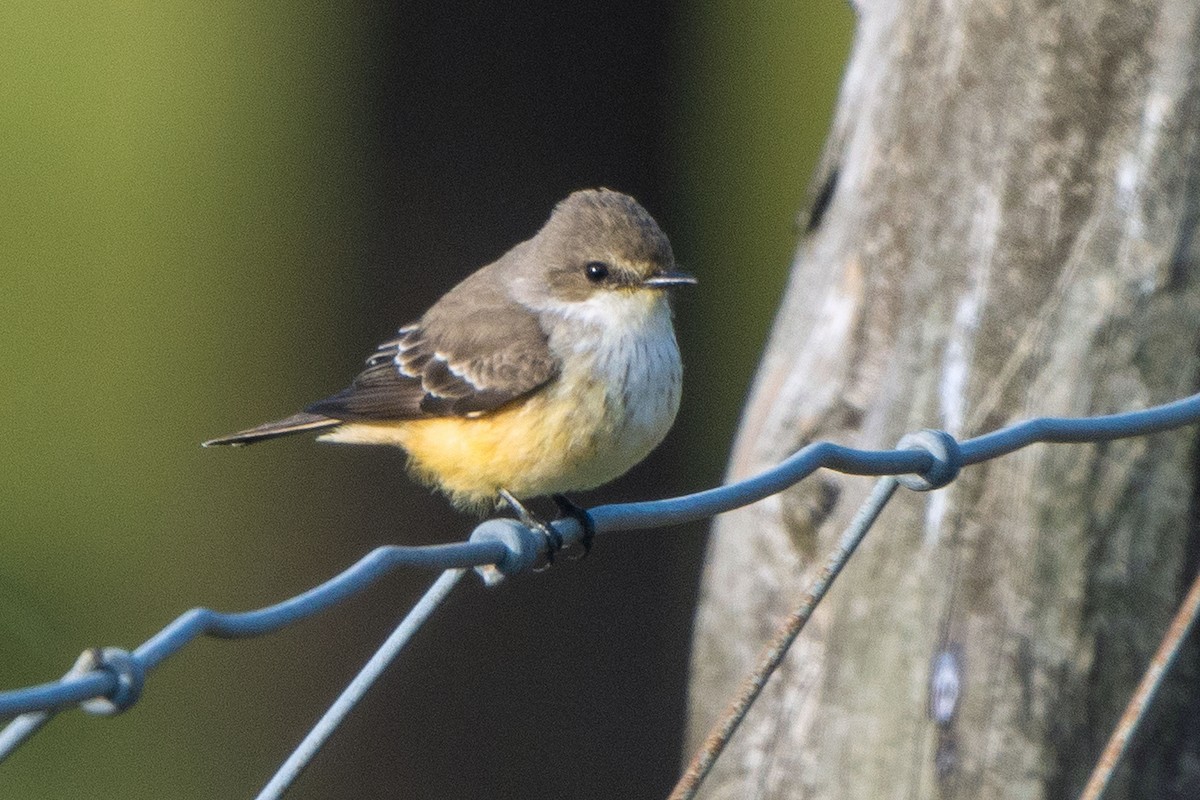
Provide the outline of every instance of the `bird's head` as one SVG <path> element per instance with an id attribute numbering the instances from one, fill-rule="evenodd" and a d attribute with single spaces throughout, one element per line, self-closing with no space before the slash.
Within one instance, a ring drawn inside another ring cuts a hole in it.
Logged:
<path id="1" fill-rule="evenodd" d="M 669 240 L 649 213 L 629 195 L 605 189 L 576 191 L 558 204 L 547 223 L 528 244 L 532 258 L 528 261 L 538 273 L 534 279 L 549 296 L 550 304 L 601 306 L 657 306 L 665 304 L 665 292 L 673 287 L 697 283 L 694 277 L 677 269 Z"/>

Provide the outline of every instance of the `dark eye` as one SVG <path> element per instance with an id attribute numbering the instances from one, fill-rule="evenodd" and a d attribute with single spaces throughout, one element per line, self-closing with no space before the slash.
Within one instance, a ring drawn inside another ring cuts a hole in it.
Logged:
<path id="1" fill-rule="evenodd" d="M 608 277 L 610 269 L 606 263 L 598 261 L 590 261 L 585 266 L 585 273 L 589 281 L 597 283 L 602 281 Z"/>

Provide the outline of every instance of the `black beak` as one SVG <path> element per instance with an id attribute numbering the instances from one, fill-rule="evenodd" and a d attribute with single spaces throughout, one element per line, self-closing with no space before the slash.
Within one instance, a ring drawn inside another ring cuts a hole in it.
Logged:
<path id="1" fill-rule="evenodd" d="M 694 285 L 698 283 L 697 279 L 692 275 L 686 272 L 675 270 L 665 270 L 659 272 L 643 281 L 641 286 L 651 288 L 669 288 L 677 286 L 690 285 Z"/>

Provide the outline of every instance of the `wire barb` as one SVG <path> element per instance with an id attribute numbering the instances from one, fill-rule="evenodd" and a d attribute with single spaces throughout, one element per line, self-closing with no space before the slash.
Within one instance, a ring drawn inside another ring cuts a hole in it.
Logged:
<path id="1" fill-rule="evenodd" d="M 960 445 L 949 433 L 939 430 L 927 429 L 903 436 L 897 445 L 897 450 L 923 450 L 929 453 L 933 460 L 932 465 L 923 473 L 897 476 L 897 480 L 908 489 L 915 491 L 927 491 L 942 488 L 952 482 L 960 472 L 962 464 L 962 455 Z"/>
<path id="2" fill-rule="evenodd" d="M 107 695 L 86 700 L 79 705 L 86 712 L 102 716 L 115 715 L 128 709 L 140 698 L 145 678 L 145 670 L 141 663 L 128 652 L 118 648 L 91 648 L 80 655 L 71 672 L 81 674 L 94 671 L 104 671 L 111 674 L 115 682 L 115 689 Z"/>
<path id="3" fill-rule="evenodd" d="M 504 556 L 492 563 L 476 566 L 476 571 L 488 586 L 496 585 L 506 577 L 518 574 L 532 568 L 536 563 L 546 542 L 545 538 L 517 521 L 505 518 L 488 520 L 478 526 L 471 535 L 470 542 L 496 542 L 504 547 Z"/>

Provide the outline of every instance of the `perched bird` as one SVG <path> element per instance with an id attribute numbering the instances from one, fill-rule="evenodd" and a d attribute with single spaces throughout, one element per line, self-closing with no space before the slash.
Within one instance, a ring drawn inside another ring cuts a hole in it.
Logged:
<path id="1" fill-rule="evenodd" d="M 552 529 L 531 515 L 520 500 L 548 495 L 585 527 L 585 547 L 590 544 L 590 519 L 562 493 L 593 488 L 622 475 L 658 445 L 674 421 L 680 401 L 682 368 L 666 290 L 697 281 L 676 268 L 670 243 L 656 222 L 632 197 L 609 189 L 576 191 L 559 203 L 542 229 L 444 294 L 421 318 L 378 347 L 348 389 L 311 405 L 298 414 L 205 442 L 203 446 L 242 445 L 304 431 L 321 431 L 321 441 L 396 445 L 407 451 L 411 471 L 418 479 L 444 492 L 457 507 L 483 512 L 507 501 L 524 523 L 548 536 L 550 557 L 561 543 Z"/>

